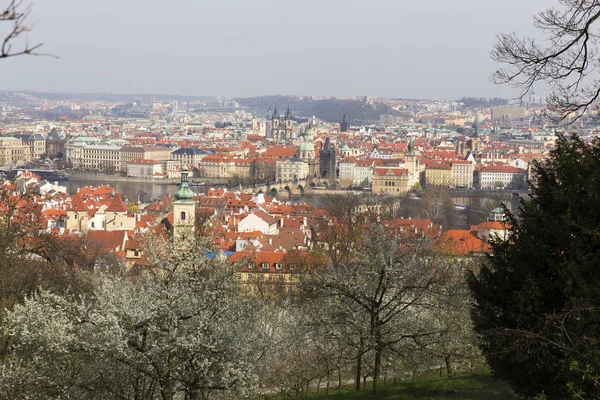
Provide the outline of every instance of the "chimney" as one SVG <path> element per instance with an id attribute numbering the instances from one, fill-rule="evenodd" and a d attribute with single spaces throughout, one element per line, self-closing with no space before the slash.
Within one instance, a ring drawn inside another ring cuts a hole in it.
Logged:
<path id="1" fill-rule="evenodd" d="M 139 214 L 136 214 L 136 219 L 138 222 L 141 221 L 141 214 L 137 213 Z"/>
<path id="2" fill-rule="evenodd" d="M 284 224 L 284 220 L 282 217 L 280 220 L 280 227 L 283 228 Z"/>
<path id="3" fill-rule="evenodd" d="M 307 216 L 303 217 L 303 224 L 306 229 L 307 225 L 307 217 L 305 217 Z"/>
<path id="4" fill-rule="evenodd" d="M 272 237 L 269 237 L 268 240 L 269 244 L 272 245 Z"/>

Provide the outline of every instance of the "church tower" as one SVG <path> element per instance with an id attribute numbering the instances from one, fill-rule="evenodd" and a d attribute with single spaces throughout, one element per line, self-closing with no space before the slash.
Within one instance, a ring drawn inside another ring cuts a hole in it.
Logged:
<path id="1" fill-rule="evenodd" d="M 348 117 L 347 113 L 344 113 L 343 116 L 342 120 L 340 123 L 340 130 L 343 134 L 343 132 L 348 132 L 350 124 L 348 121 Z"/>
<path id="2" fill-rule="evenodd" d="M 280 116 L 276 106 L 271 117 L 271 139 L 276 142 L 282 142 L 293 138 L 293 116 L 289 107 L 289 105 L 284 117 Z"/>
<path id="3" fill-rule="evenodd" d="M 331 142 L 328 136 L 325 141 L 323 149 L 320 150 L 320 156 L 319 154 L 320 162 L 320 172 L 321 178 L 326 180 L 330 186 L 335 185 L 337 176 L 337 171 L 336 148 Z"/>
<path id="4" fill-rule="evenodd" d="M 412 139 L 410 139 L 408 143 L 408 151 L 405 157 L 405 165 L 410 175 L 414 175 L 417 170 L 418 165 L 418 161 L 416 157 L 416 155 L 414 151 L 414 144 Z"/>
<path id="5" fill-rule="evenodd" d="M 175 194 L 176 201 L 173 204 L 173 220 L 172 241 L 174 250 L 183 248 L 186 240 L 191 240 L 194 232 L 195 220 L 195 203 L 194 199 L 195 193 L 189 188 L 187 163 L 184 162 L 181 174 L 181 182 L 179 190 Z"/>

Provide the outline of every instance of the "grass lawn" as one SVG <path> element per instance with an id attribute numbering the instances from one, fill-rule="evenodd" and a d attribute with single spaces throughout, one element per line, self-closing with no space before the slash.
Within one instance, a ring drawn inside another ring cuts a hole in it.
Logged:
<path id="1" fill-rule="evenodd" d="M 441 400 L 450 399 L 473 400 L 511 400 L 516 398 L 508 385 L 501 381 L 495 380 L 489 373 L 481 372 L 472 374 L 461 374 L 454 377 L 435 377 L 431 375 L 421 378 L 413 382 L 403 382 L 395 385 L 389 384 L 385 386 L 380 386 L 380 393 L 372 394 L 372 382 L 367 382 L 367 389 L 356 392 L 349 388 L 339 393 L 330 391 L 330 395 L 321 394 L 308 397 L 309 400 L 361 399 L 410 400 Z"/>

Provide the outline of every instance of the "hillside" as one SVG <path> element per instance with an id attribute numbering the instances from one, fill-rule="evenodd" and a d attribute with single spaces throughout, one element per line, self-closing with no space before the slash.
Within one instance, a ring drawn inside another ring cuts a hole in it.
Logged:
<path id="1" fill-rule="evenodd" d="M 298 117 L 309 118 L 313 116 L 328 122 L 339 122 L 346 112 L 350 121 L 357 119 L 366 121 L 379 122 L 380 116 L 386 114 L 398 116 L 401 115 L 399 112 L 381 103 L 368 104 L 360 100 L 351 100 L 330 98 L 330 99 L 317 100 L 294 96 L 260 96 L 262 97 L 242 98 L 235 99 L 241 106 L 260 115 L 265 115 L 267 111 L 277 106 L 280 111 L 284 113 L 289 104 L 289 106 L 293 114 Z"/>

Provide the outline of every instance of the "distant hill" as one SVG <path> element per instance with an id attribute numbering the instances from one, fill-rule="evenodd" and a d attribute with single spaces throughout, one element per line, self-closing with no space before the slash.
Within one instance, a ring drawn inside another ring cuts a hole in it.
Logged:
<path id="1" fill-rule="evenodd" d="M 260 96 L 262 97 L 242 98 L 235 99 L 241 106 L 264 117 L 269 109 L 273 110 L 276 105 L 280 113 L 284 113 L 288 105 L 295 116 L 309 118 L 313 116 L 328 122 L 339 122 L 346 112 L 350 121 L 357 119 L 368 121 L 379 121 L 381 115 L 387 114 L 397 116 L 404 115 L 384 104 L 379 103 L 369 104 L 359 100 L 347 100 L 331 98 L 332 99 L 316 100 L 310 98 L 291 96 Z"/>
<path id="2" fill-rule="evenodd" d="M 464 97 L 457 101 L 464 103 L 464 108 L 479 108 L 500 106 L 508 104 L 508 100 L 501 98 L 482 98 L 468 97 Z"/>
<path id="3" fill-rule="evenodd" d="M 41 100 L 68 101 L 79 101 L 92 102 L 97 101 L 118 102 L 129 103 L 134 99 L 145 103 L 149 103 L 153 96 L 156 102 L 172 101 L 173 100 L 181 102 L 190 102 L 211 101 L 216 100 L 216 96 L 185 96 L 175 95 L 153 94 L 147 94 L 127 93 L 123 94 L 103 93 L 63 93 L 45 92 L 23 91 L 0 91 L 0 99 L 7 100 L 22 101 L 22 97 L 17 94 L 22 93 Z"/>

